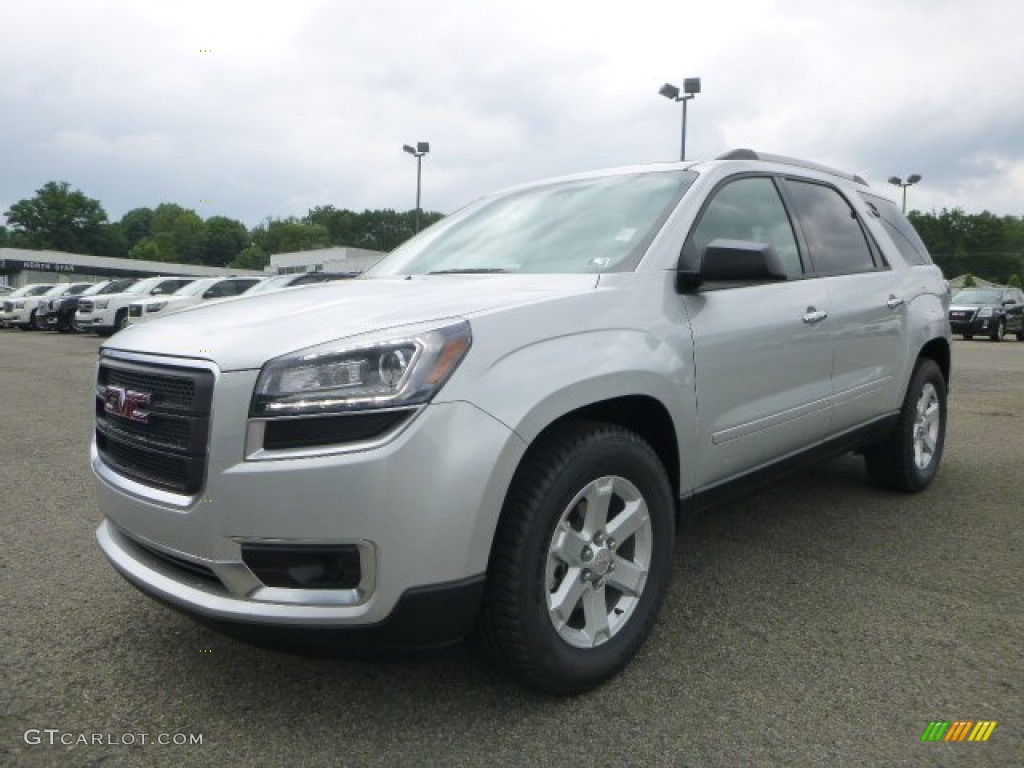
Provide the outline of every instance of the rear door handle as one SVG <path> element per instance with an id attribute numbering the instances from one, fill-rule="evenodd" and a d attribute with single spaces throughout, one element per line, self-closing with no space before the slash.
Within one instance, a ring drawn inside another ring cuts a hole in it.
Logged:
<path id="1" fill-rule="evenodd" d="M 824 320 L 828 317 L 827 311 L 823 311 L 817 310 L 813 307 L 809 307 L 803 317 L 803 322 L 809 324 L 815 324 Z"/>
<path id="2" fill-rule="evenodd" d="M 888 308 L 892 309 L 896 309 L 904 304 L 904 299 L 896 297 L 895 295 L 890 295 L 890 296 L 886 303 Z"/>

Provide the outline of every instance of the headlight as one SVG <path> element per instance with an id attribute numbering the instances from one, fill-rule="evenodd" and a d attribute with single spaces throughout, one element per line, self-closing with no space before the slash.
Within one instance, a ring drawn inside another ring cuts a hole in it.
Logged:
<path id="1" fill-rule="evenodd" d="M 98 300 L 94 302 L 94 309 L 106 309 L 109 304 L 109 299 L 105 300 Z"/>
<path id="2" fill-rule="evenodd" d="M 146 305 L 146 312 L 158 312 L 167 306 L 168 301 L 159 301 Z"/>
<path id="3" fill-rule="evenodd" d="M 978 313 L 978 317 L 991 317 L 993 314 L 993 307 L 982 307 Z"/>
<path id="4" fill-rule="evenodd" d="M 22 301 L 17 301 L 13 304 L 15 309 L 20 309 L 24 308 L 26 302 Z"/>
<path id="5" fill-rule="evenodd" d="M 457 368 L 471 344 L 471 332 L 468 322 L 459 320 L 440 327 L 419 325 L 365 336 L 339 340 L 298 351 L 267 362 L 260 371 L 250 409 L 252 416 L 283 416 L 341 412 L 415 405 L 428 402 Z"/>

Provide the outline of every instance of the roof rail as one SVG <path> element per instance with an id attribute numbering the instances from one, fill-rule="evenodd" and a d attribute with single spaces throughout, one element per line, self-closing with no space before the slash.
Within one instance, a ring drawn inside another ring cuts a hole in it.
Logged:
<path id="1" fill-rule="evenodd" d="M 861 176 L 849 173 L 823 165 L 790 157 L 765 153 L 760 153 L 747 148 L 740 148 L 731 150 L 715 158 L 717 160 L 758 160 L 794 166 L 826 173 L 859 183 L 864 186 L 870 186 Z"/>

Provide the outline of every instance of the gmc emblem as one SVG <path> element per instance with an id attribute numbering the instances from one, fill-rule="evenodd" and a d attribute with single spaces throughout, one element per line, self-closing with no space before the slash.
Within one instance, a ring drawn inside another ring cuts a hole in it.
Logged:
<path id="1" fill-rule="evenodd" d="M 122 387 L 107 385 L 103 391 L 104 412 L 140 423 L 148 423 L 150 412 L 140 409 L 151 402 L 151 394 L 132 390 Z"/>

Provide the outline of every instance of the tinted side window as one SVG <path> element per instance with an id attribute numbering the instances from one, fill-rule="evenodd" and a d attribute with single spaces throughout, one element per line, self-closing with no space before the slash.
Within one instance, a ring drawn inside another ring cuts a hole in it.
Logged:
<path id="1" fill-rule="evenodd" d="M 797 244 L 788 215 L 772 179 L 765 177 L 749 177 L 730 182 L 719 190 L 705 209 L 691 236 L 691 246 L 694 259 L 713 240 L 721 238 L 766 243 L 773 247 L 785 267 L 787 276 L 796 277 L 803 273 Z"/>
<path id="2" fill-rule="evenodd" d="M 869 246 L 855 212 L 847 201 L 833 188 L 821 184 L 791 180 L 786 180 L 786 188 L 792 200 L 805 237 L 815 269 L 819 274 L 838 274 L 874 270 L 874 263 Z"/>
<path id="3" fill-rule="evenodd" d="M 873 214 L 878 217 L 886 231 L 897 247 L 906 262 L 912 265 L 925 265 L 933 263 L 925 245 L 911 223 L 902 213 L 895 203 L 886 199 L 861 193 L 862 197 Z"/>

